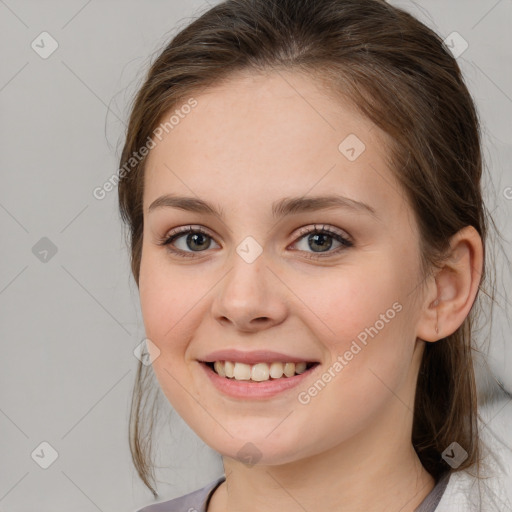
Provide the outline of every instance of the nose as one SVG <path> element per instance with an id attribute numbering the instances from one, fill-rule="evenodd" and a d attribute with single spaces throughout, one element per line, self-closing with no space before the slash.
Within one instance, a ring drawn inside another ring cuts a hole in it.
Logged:
<path id="1" fill-rule="evenodd" d="M 212 313 L 214 318 L 225 327 L 230 327 L 235 330 L 245 332 L 254 332 L 278 325 L 283 322 L 287 314 L 286 288 L 268 265 L 264 253 L 251 263 L 247 262 L 234 252 L 231 268 L 216 288 L 217 293 L 212 304 Z"/>

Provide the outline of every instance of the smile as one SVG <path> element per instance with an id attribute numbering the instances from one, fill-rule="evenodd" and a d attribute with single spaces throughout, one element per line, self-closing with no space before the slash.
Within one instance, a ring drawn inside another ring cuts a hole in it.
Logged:
<path id="1" fill-rule="evenodd" d="M 242 381 L 246 381 L 261 382 L 285 377 L 287 378 L 304 373 L 308 369 L 317 363 L 296 362 L 288 362 L 284 363 L 280 362 L 274 362 L 270 363 L 262 362 L 251 365 L 240 362 L 226 361 L 216 361 L 213 363 L 207 363 L 219 376 Z"/>
<path id="2" fill-rule="evenodd" d="M 284 363 L 280 362 L 248 364 L 229 361 L 220 361 L 210 362 L 198 361 L 201 367 L 215 388 L 222 393 L 231 397 L 245 400 L 250 399 L 267 399 L 291 389 L 297 386 L 311 375 L 321 365 L 317 362 L 308 363 L 304 362 L 295 362 Z"/>

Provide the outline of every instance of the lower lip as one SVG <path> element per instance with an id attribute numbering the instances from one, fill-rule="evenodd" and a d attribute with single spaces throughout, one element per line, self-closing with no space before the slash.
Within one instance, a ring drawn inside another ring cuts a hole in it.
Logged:
<path id="1" fill-rule="evenodd" d="M 269 398 L 291 389 L 299 385 L 315 371 L 319 364 L 307 370 L 301 374 L 295 375 L 291 377 L 284 377 L 277 379 L 259 382 L 246 381 L 242 380 L 241 381 L 220 376 L 207 365 L 204 363 L 198 362 L 203 369 L 216 388 L 223 393 L 231 397 L 246 399 L 262 399 Z"/>

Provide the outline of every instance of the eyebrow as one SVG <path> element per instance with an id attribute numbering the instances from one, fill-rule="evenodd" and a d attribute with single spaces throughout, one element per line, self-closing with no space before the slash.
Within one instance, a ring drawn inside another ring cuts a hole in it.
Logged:
<path id="1" fill-rule="evenodd" d="M 327 196 L 303 197 L 287 197 L 273 203 L 272 208 L 272 213 L 274 218 L 280 218 L 289 215 L 326 209 L 340 208 L 353 210 L 362 213 L 369 214 L 378 219 L 375 209 L 363 202 L 358 201 L 339 195 L 329 195 Z M 148 208 L 148 213 L 161 208 L 168 207 L 181 209 L 186 211 L 205 214 L 214 216 L 224 221 L 224 214 L 222 208 L 218 208 L 204 200 L 197 198 L 166 194 L 155 199 Z"/>

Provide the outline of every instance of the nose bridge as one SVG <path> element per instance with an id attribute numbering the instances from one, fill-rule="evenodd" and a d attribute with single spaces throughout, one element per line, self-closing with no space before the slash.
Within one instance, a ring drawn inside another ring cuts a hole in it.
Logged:
<path id="1" fill-rule="evenodd" d="M 231 270 L 227 276 L 223 288 L 223 297 L 225 301 L 229 301 L 230 307 L 246 307 L 253 308 L 263 304 L 266 294 L 266 288 L 268 285 L 268 276 L 264 275 L 267 270 L 268 259 L 263 252 L 263 248 L 253 240 L 245 240 L 238 245 L 233 252 L 229 260 Z"/>
<path id="2" fill-rule="evenodd" d="M 261 325 L 262 318 L 266 320 L 266 325 L 282 321 L 285 311 L 285 307 L 281 289 L 276 278 L 267 266 L 270 262 L 263 249 L 254 238 L 248 237 L 235 247 L 229 259 L 230 270 L 220 284 L 220 289 L 214 300 L 213 311 L 215 318 L 221 321 L 229 321 L 240 329 L 252 329 L 256 324 Z"/>

